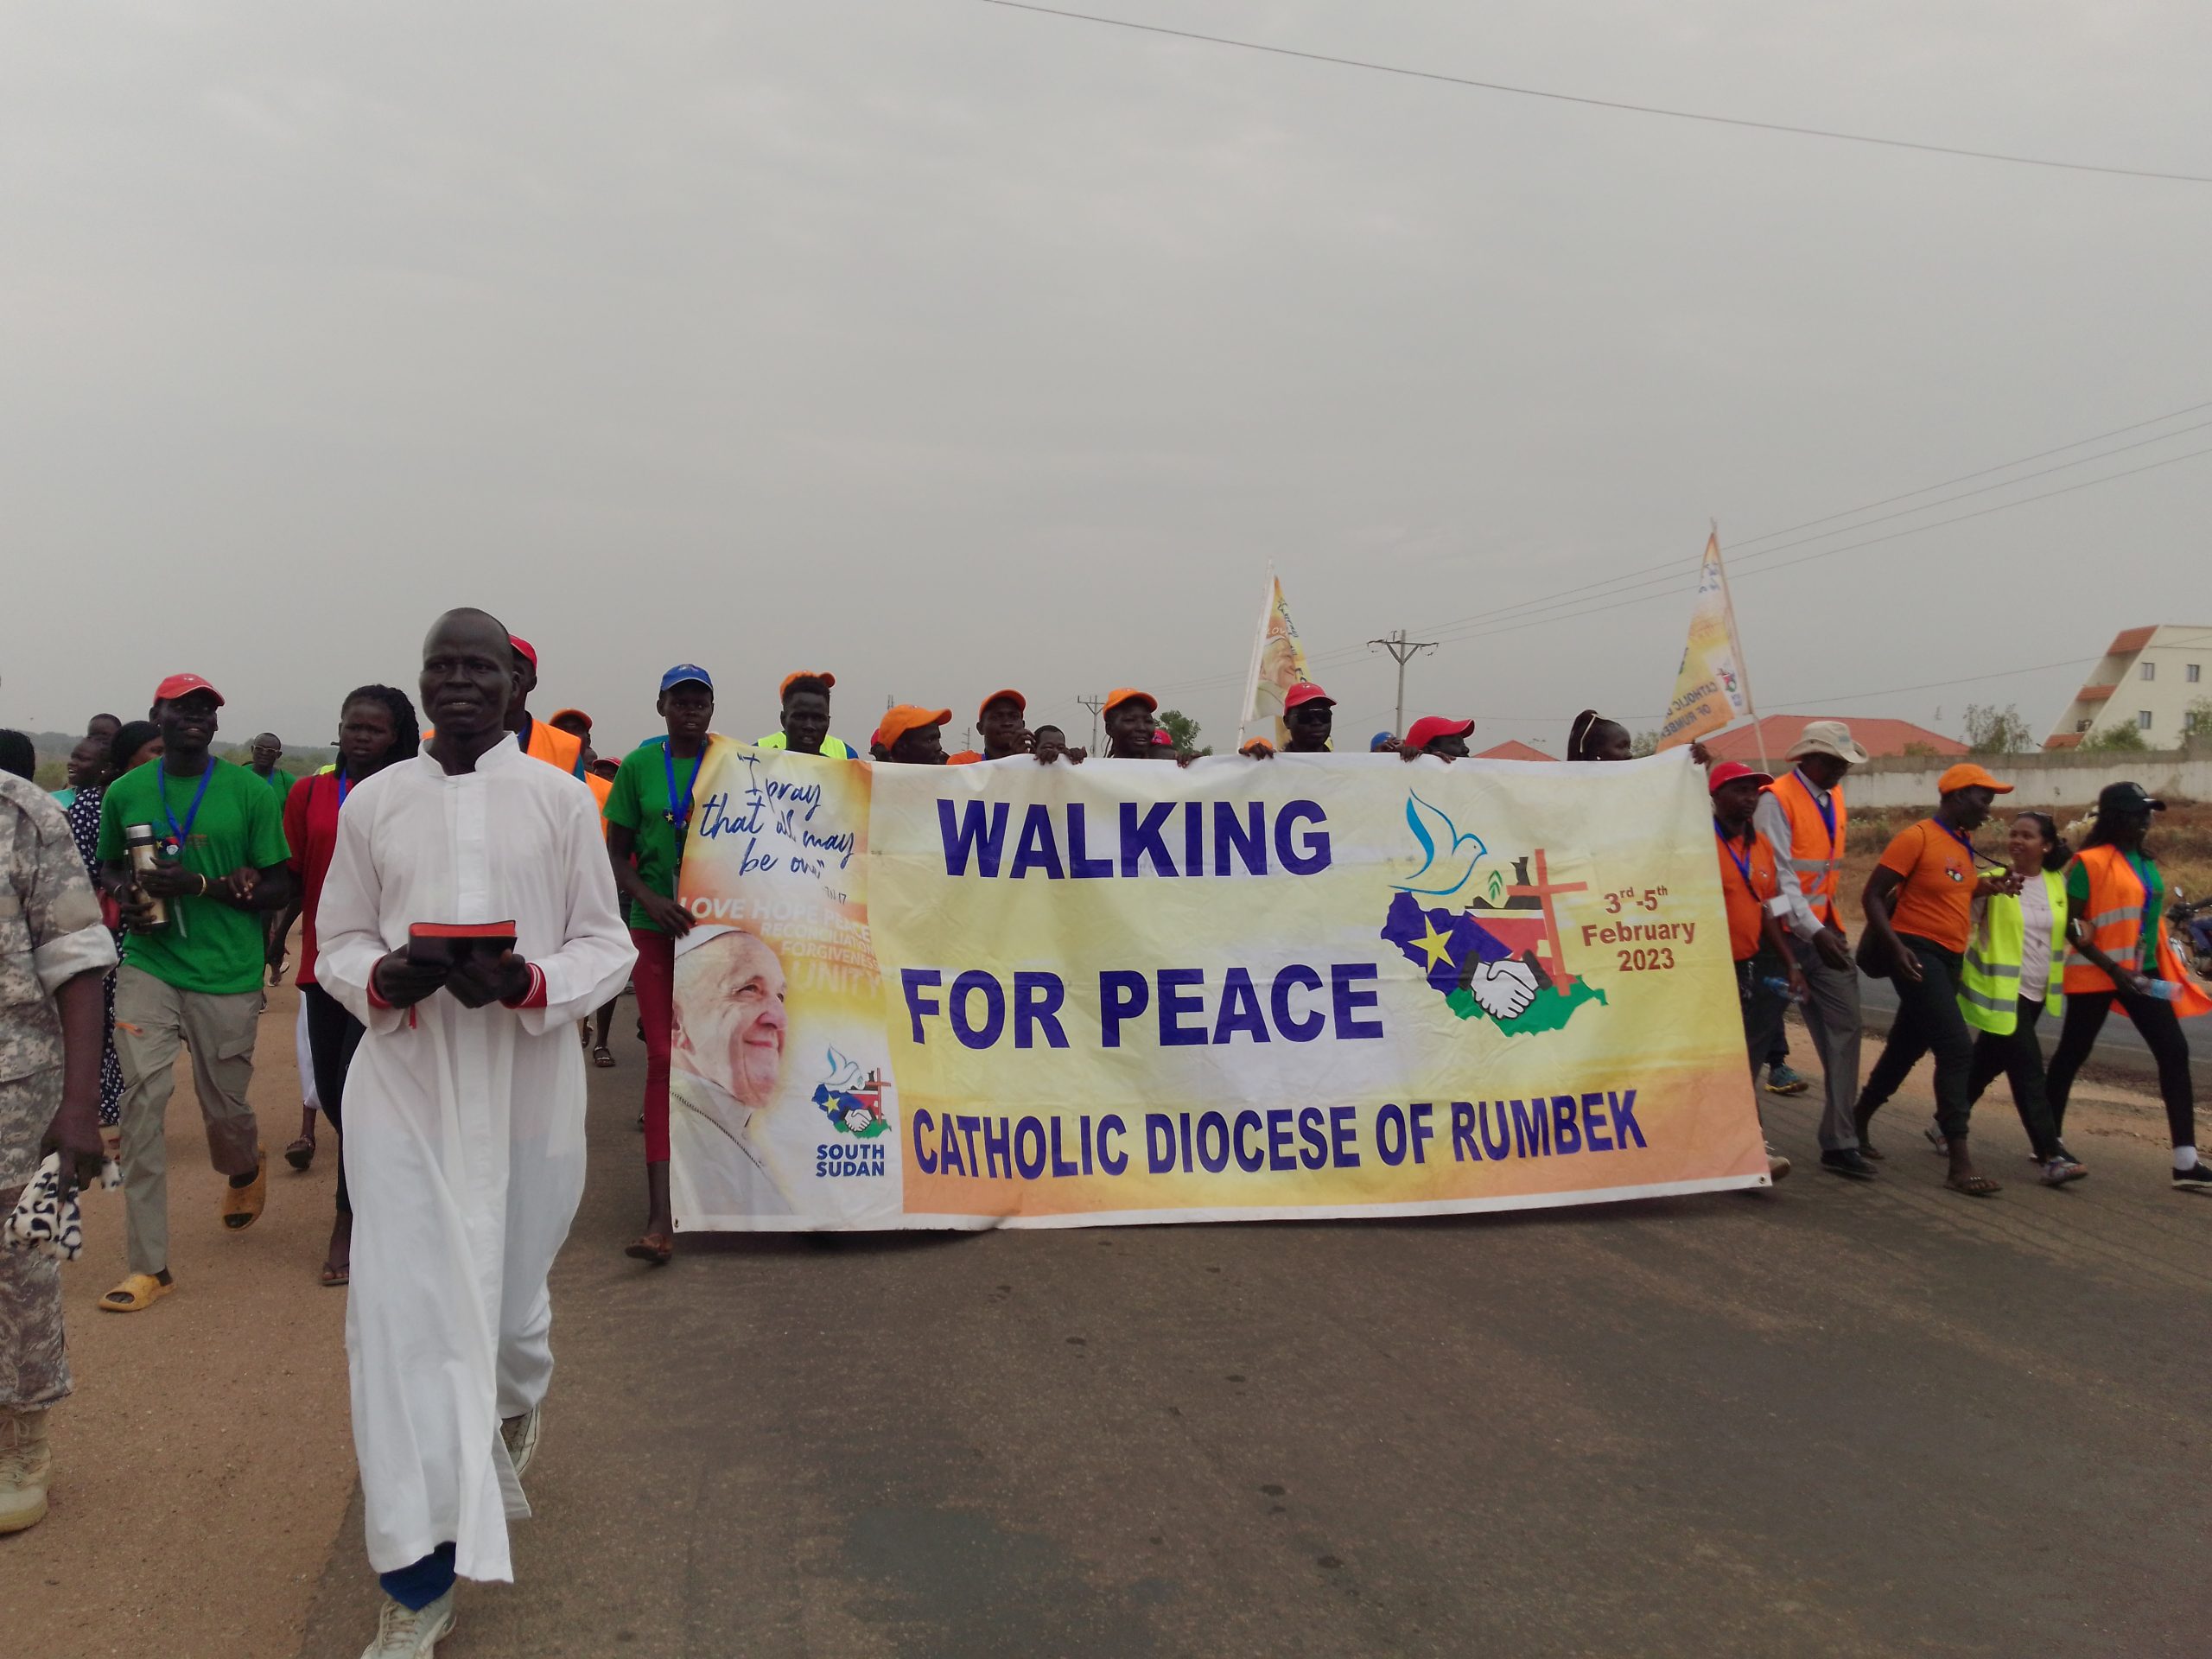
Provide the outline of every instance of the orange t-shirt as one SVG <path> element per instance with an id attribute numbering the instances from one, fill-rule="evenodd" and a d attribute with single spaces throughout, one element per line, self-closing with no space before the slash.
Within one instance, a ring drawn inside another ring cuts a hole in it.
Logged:
<path id="1" fill-rule="evenodd" d="M 1879 867 L 1896 872 L 1904 879 L 1892 896 L 1891 927 L 1897 932 L 1915 935 L 1950 950 L 1964 953 L 1972 934 L 1972 905 L 1978 880 L 1975 859 L 1965 844 L 1938 821 L 1931 818 L 1910 825 L 1897 834 L 1879 859 Z"/>

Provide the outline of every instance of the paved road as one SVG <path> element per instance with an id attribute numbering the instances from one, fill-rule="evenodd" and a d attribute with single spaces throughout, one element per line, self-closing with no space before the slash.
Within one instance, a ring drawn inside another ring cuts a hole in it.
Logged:
<path id="1" fill-rule="evenodd" d="M 657 1274 L 616 1253 L 636 1221 L 633 1060 L 596 1084 L 594 1185 L 556 1282 L 557 1378 L 512 1589 L 467 1586 L 449 1659 L 529 1655 L 1129 1659 L 1152 1656 L 1550 1655 L 2184 1655 L 2206 1650 L 2200 1595 L 2212 1493 L 2202 1476 L 2212 1203 L 2170 1192 L 2149 1108 L 2076 1106 L 2091 1180 L 2058 1193 L 2023 1184 L 1980 1204 L 1942 1191 L 1936 1160 L 1899 1153 L 1872 1188 L 1803 1172 L 1772 1193 L 1443 1221 L 1159 1228 L 868 1240 L 703 1238 Z M 355 1512 L 323 1577 L 302 1654 L 354 1659 L 373 1613 Z M 1802 1100 L 1767 1103 L 1774 1138 L 1808 1160 L 1814 1111 Z"/>
<path id="2" fill-rule="evenodd" d="M 2147 1046 L 2133 1023 L 2121 1014 L 2109 1016 L 2100 1033 L 2088 1067 L 2110 1076 L 2149 1079 L 2155 1077 L 2155 1065 Z M 1860 975 L 1861 1001 L 1870 1027 L 1885 1032 L 1897 1007 L 1897 998 L 1894 984 L 1887 979 Z M 2194 1046 L 2190 1062 L 2200 1100 L 2212 1102 L 2212 1042 L 2191 1028 Z M 2057 1039 L 2057 1021 L 2046 1020 L 2041 1028 L 2046 1058 L 2052 1052 Z M 1801 1039 L 1793 1030 L 1793 1046 Z"/>

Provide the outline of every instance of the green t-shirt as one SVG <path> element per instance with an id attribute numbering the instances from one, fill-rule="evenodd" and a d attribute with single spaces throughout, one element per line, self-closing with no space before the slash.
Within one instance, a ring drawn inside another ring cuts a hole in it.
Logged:
<path id="1" fill-rule="evenodd" d="M 2122 854 L 2145 887 L 2145 897 L 2143 904 L 2140 970 L 2154 978 L 2158 974 L 2158 938 L 2165 890 L 2162 874 L 2156 861 L 2139 854 Z M 2066 885 L 2069 898 L 2086 906 L 2090 899 L 2088 871 L 2077 861 L 2067 872 Z"/>
<path id="2" fill-rule="evenodd" d="M 257 989 L 265 962 L 262 913 L 243 911 L 213 897 L 167 899 L 168 925 L 151 932 L 126 932 L 123 960 L 181 991 L 232 995 Z M 206 790 L 181 851 L 182 868 L 216 880 L 244 867 L 263 869 L 284 864 L 289 854 L 282 825 L 278 793 L 247 768 L 211 760 Z M 160 762 L 136 767 L 110 785 L 102 802 L 98 853 L 103 861 L 125 859 L 124 825 L 149 823 L 161 837 L 170 834 L 170 817 L 181 827 L 201 782 L 200 774 L 166 779 L 168 813 L 164 812 Z"/>
<path id="3" fill-rule="evenodd" d="M 669 764 L 664 737 L 649 741 L 623 759 L 602 814 L 607 823 L 632 831 L 636 868 L 639 878 L 654 893 L 673 899 L 681 856 L 681 835 L 670 818 Z M 698 758 L 673 760 L 675 785 L 679 796 L 687 789 L 706 758 L 703 753 Z M 665 931 L 652 922 L 640 904 L 632 901 L 628 925 L 642 931 Z"/>
<path id="4" fill-rule="evenodd" d="M 290 790 L 297 780 L 293 774 L 280 766 L 274 769 L 267 779 L 263 779 L 249 766 L 245 768 L 259 781 L 265 783 L 274 794 L 279 806 L 280 820 L 283 804 Z"/>

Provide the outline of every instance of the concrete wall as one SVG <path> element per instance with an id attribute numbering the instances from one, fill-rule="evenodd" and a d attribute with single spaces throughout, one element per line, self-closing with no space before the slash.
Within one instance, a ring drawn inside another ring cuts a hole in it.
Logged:
<path id="1" fill-rule="evenodd" d="M 2100 791 L 2109 783 L 2133 779 L 2160 798 L 2182 801 L 2212 802 L 2212 741 L 2196 739 L 2180 750 L 2112 753 L 2059 751 L 1980 759 L 1995 776 L 2017 786 L 2012 800 L 2024 805 L 2079 808 L 2093 804 Z M 1912 757 L 1877 759 L 1853 770 L 1844 787 L 1853 807 L 1931 807 L 1938 801 L 1937 781 L 1950 762 Z"/>

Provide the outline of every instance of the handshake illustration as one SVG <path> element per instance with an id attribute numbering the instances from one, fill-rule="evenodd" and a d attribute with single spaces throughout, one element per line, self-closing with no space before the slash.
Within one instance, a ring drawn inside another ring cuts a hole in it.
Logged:
<path id="1" fill-rule="evenodd" d="M 1527 1009 L 1539 990 L 1535 970 L 1523 962 L 1510 959 L 1475 964 L 1469 977 L 1469 989 L 1479 1007 L 1494 1018 L 1503 1021 L 1516 1019 Z"/>

